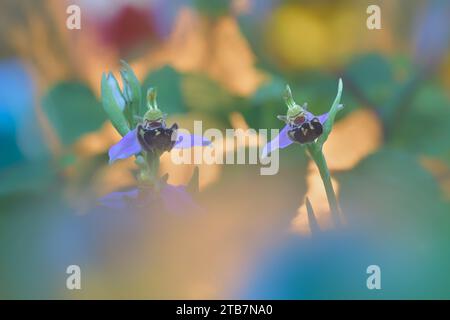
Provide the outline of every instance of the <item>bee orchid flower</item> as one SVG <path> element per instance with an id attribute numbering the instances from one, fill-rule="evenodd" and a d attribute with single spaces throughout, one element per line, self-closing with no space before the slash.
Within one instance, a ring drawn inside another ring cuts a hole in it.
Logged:
<path id="1" fill-rule="evenodd" d="M 170 151 L 173 148 L 179 149 L 190 148 L 196 146 L 208 146 L 211 142 L 201 136 L 188 134 L 183 130 L 178 130 L 178 126 L 175 122 L 172 126 L 167 127 L 165 118 L 167 117 L 158 107 L 156 103 L 156 89 L 150 88 L 147 95 L 148 99 L 148 110 L 144 115 L 141 122 L 134 129 L 129 131 L 119 142 L 110 148 L 109 153 L 109 162 L 112 163 L 117 160 L 127 158 L 138 154 L 144 151 L 150 153 L 160 155 L 166 151 Z"/>
<path id="2" fill-rule="evenodd" d="M 178 130 L 178 126 L 175 122 L 172 126 L 167 127 L 165 118 L 167 117 L 158 107 L 156 103 L 156 89 L 150 88 L 147 95 L 148 101 L 148 110 L 144 115 L 141 122 L 137 124 L 136 128 L 131 130 L 116 144 L 110 148 L 109 153 L 110 163 L 136 155 L 144 151 L 151 154 L 160 155 L 165 151 L 169 151 L 173 148 L 189 148 L 195 146 L 207 146 L 211 142 L 201 136 L 188 134 L 183 130 Z"/>
<path id="3" fill-rule="evenodd" d="M 285 148 L 294 143 L 306 147 L 307 152 L 318 168 L 324 185 L 331 213 L 336 225 L 340 225 L 340 210 L 338 205 L 337 198 L 332 185 L 330 175 L 322 149 L 332 129 L 337 112 L 344 107 L 340 103 L 343 87 L 342 80 L 339 79 L 337 95 L 328 113 L 317 116 L 307 110 L 307 105 L 306 103 L 301 106 L 295 103 L 289 85 L 286 88 L 284 99 L 288 108 L 286 115 L 277 117 L 286 123 L 286 125 L 275 138 L 271 141 L 263 148 L 262 155 L 264 157 L 275 150 Z"/>
<path id="4" fill-rule="evenodd" d="M 265 157 L 276 149 L 283 149 L 294 143 L 302 145 L 310 145 L 314 144 L 321 147 L 327 139 L 332 127 L 337 112 L 344 107 L 340 102 L 342 87 L 342 80 L 339 80 L 338 94 L 332 106 L 328 112 L 324 114 L 316 116 L 307 110 L 307 102 L 301 106 L 295 103 L 290 87 L 286 85 L 284 99 L 288 108 L 286 115 L 279 115 L 278 118 L 286 123 L 286 124 L 277 136 L 264 147 L 262 153 L 263 157 Z"/>
<path id="5" fill-rule="evenodd" d="M 141 88 L 139 82 L 130 66 L 122 61 L 122 69 L 120 73 L 122 78 L 123 92 L 120 88 L 117 79 L 110 73 L 102 77 L 102 101 L 104 109 L 116 130 L 121 134 L 122 138 L 119 142 L 111 147 L 109 151 L 109 164 L 121 159 L 136 156 L 135 162 L 139 169 L 137 177 L 138 182 L 137 187 L 131 190 L 111 193 L 98 200 L 101 205 L 118 209 L 146 206 L 149 202 L 153 205 L 160 204 L 169 211 L 185 211 L 193 207 L 193 200 L 183 186 L 172 186 L 158 176 L 160 157 L 164 152 L 168 152 L 175 148 L 188 148 L 196 146 L 208 146 L 211 142 L 201 136 L 188 134 L 187 130 L 179 129 L 176 123 L 166 126 L 166 116 L 157 105 L 156 96 L 156 89 L 152 88 L 148 89 L 147 94 L 146 104 L 141 102 Z"/>

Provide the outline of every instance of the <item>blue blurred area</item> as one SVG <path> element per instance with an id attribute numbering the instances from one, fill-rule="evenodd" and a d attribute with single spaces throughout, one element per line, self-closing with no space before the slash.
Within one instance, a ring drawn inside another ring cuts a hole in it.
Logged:
<path id="1" fill-rule="evenodd" d="M 243 291 L 238 294 L 239 298 L 248 299 L 437 299 L 448 299 L 449 295 L 443 282 L 445 276 L 446 264 L 437 262 L 444 260 L 439 253 L 442 247 L 432 241 L 426 241 L 422 238 L 408 238 L 401 234 L 393 241 L 382 237 L 382 230 L 378 230 L 378 237 L 374 230 L 368 229 L 366 234 L 362 230 L 348 229 L 344 231 L 338 231 L 316 234 L 310 239 L 303 239 L 297 236 L 289 236 L 284 242 L 265 253 L 243 287 Z M 367 268 L 372 265 L 379 266 L 381 271 L 381 290 L 369 290 L 366 285 L 368 277 Z"/>
<path id="2" fill-rule="evenodd" d="M 10 60 L 5 60 L 0 62 L 0 152 L 2 156 L 0 158 L 0 168 L 10 165 L 23 159 L 24 156 L 17 143 L 17 131 L 22 118 L 33 108 L 33 99 L 34 87 L 30 76 L 21 62 L 15 58 Z"/>
<path id="3" fill-rule="evenodd" d="M 35 103 L 34 99 L 36 92 L 36 86 L 29 71 L 22 61 L 18 59 L 8 59 L 0 62 L 0 165 L 0 169 L 25 160 L 35 160 L 46 155 L 48 151 L 43 139 L 35 110 Z"/>
<path id="4" fill-rule="evenodd" d="M 450 2 L 446 0 L 435 0 L 428 3 L 428 5 L 421 15 L 418 16 L 415 28 L 415 57 L 416 61 L 424 65 L 437 65 L 447 52 L 447 49 L 450 43 Z"/>

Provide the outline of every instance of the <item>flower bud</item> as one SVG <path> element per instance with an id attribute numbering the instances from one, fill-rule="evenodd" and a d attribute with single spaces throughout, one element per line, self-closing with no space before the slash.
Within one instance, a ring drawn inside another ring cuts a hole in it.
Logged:
<path id="1" fill-rule="evenodd" d="M 123 113 L 124 108 L 125 110 L 126 102 L 123 96 L 118 83 L 115 77 L 110 73 L 102 75 L 101 89 L 102 97 L 102 102 L 104 109 L 112 123 L 117 130 L 122 136 L 126 135 L 130 129 L 127 121 Z"/>

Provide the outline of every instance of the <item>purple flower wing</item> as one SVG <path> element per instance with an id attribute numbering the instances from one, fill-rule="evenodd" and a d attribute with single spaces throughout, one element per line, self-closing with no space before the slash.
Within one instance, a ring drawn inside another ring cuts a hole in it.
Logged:
<path id="1" fill-rule="evenodd" d="M 324 124 L 328 118 L 329 113 L 327 111 L 327 113 L 317 116 L 317 119 L 318 117 L 320 123 L 323 125 L 324 125 Z"/>
<path id="2" fill-rule="evenodd" d="M 211 144 L 211 141 L 210 141 L 202 136 L 196 135 L 192 135 L 187 132 L 187 130 L 179 129 L 181 130 L 177 130 L 177 134 L 176 141 L 174 148 L 182 149 L 187 148 L 189 148 L 195 146 L 207 146 Z"/>
<path id="3" fill-rule="evenodd" d="M 193 199 L 184 186 L 176 186 L 167 184 L 161 191 L 161 195 L 164 205 L 165 209 L 170 213 L 178 213 L 191 212 L 199 209 L 198 205 Z"/>
<path id="4" fill-rule="evenodd" d="M 136 199 L 138 199 L 137 198 L 139 194 L 139 190 L 137 188 L 126 191 L 116 192 L 114 192 L 110 193 L 98 199 L 98 202 L 103 206 L 107 207 L 111 209 L 124 209 L 127 207 L 129 200 Z"/>
<path id="5" fill-rule="evenodd" d="M 262 158 L 266 157 L 272 152 L 277 149 L 281 149 L 286 147 L 293 143 L 293 141 L 288 137 L 289 125 L 286 125 L 273 140 L 266 144 L 262 152 Z"/>
<path id="6" fill-rule="evenodd" d="M 112 146 L 109 150 L 109 162 L 110 164 L 120 159 L 124 159 L 132 156 L 142 151 L 142 149 L 137 137 L 137 129 L 135 129 L 130 131 L 116 144 Z"/>

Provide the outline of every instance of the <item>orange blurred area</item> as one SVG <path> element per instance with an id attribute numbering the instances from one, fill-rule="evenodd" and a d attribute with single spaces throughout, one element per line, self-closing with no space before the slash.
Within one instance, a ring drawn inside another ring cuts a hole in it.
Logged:
<path id="1" fill-rule="evenodd" d="M 448 200 L 450 200 L 450 168 L 448 164 L 441 160 L 429 157 L 423 156 L 420 159 L 420 163 L 436 178 L 439 184 L 444 197 Z"/>

